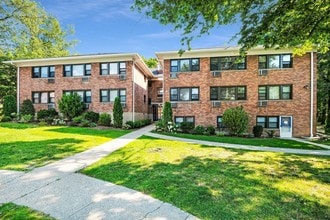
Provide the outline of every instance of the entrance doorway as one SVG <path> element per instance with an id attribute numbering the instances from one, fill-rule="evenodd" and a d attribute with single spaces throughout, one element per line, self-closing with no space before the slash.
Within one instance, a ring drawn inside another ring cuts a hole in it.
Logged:
<path id="1" fill-rule="evenodd" d="M 280 137 L 285 138 L 291 138 L 292 136 L 292 116 L 280 116 Z"/>
<path id="2" fill-rule="evenodd" d="M 153 104 L 152 107 L 153 121 L 158 121 L 159 120 L 158 115 L 158 104 Z"/>

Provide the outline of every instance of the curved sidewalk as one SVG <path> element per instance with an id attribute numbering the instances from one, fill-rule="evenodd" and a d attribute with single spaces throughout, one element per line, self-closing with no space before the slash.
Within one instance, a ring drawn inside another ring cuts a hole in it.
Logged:
<path id="1" fill-rule="evenodd" d="M 133 132 L 91 149 L 37 169 L 27 173 L 3 170 L 0 170 L 0 203 L 12 202 L 19 205 L 23 205 L 43 212 L 58 219 L 165 219 L 197 219 L 197 218 L 168 203 L 163 202 L 137 191 L 83 175 L 75 172 L 87 166 L 116 150 L 126 145 L 137 138 L 153 129 L 154 125 L 151 125 Z"/>
<path id="2" fill-rule="evenodd" d="M 183 138 L 171 136 L 163 135 L 149 132 L 144 135 L 148 136 L 163 139 L 170 140 L 179 141 L 204 145 L 211 146 L 216 146 L 225 148 L 240 149 L 246 150 L 261 151 L 273 152 L 288 153 L 296 154 L 311 155 L 315 155 L 330 156 L 330 150 L 313 150 L 297 149 L 266 147 L 254 146 L 244 145 L 232 144 L 215 142 L 199 140 Z"/>

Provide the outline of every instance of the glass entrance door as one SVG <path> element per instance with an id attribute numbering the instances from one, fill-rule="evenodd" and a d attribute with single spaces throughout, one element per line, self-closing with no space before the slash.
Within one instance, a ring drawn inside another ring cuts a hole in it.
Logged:
<path id="1" fill-rule="evenodd" d="M 292 136 L 292 116 L 280 116 L 280 137 L 287 138 L 291 138 Z"/>

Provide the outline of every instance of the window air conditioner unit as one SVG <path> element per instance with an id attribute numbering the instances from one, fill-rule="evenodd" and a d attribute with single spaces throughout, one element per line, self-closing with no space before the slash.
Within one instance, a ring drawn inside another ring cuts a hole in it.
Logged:
<path id="1" fill-rule="evenodd" d="M 121 103 L 121 106 L 124 108 L 126 108 L 126 103 Z"/>
<path id="2" fill-rule="evenodd" d="M 53 78 L 48 78 L 48 83 L 55 83 L 55 79 Z"/>
<path id="3" fill-rule="evenodd" d="M 258 75 L 261 76 L 266 76 L 268 74 L 268 70 L 266 69 L 259 69 L 258 71 Z"/>
<path id="4" fill-rule="evenodd" d="M 177 108 L 177 103 L 175 103 L 171 102 L 171 107 L 173 108 Z"/>
<path id="5" fill-rule="evenodd" d="M 48 106 L 48 110 L 51 109 L 55 109 L 55 104 L 48 104 L 47 108 Z"/>
<path id="6" fill-rule="evenodd" d="M 258 101 L 258 107 L 266 107 L 267 105 L 267 101 Z"/>
<path id="7" fill-rule="evenodd" d="M 82 82 L 89 82 L 90 78 L 91 77 L 82 77 Z"/>
<path id="8" fill-rule="evenodd" d="M 119 76 L 119 80 L 126 80 L 126 74 L 120 74 Z"/>
<path id="9" fill-rule="evenodd" d="M 170 78 L 177 78 L 177 73 L 175 72 L 171 72 L 170 74 Z"/>
<path id="10" fill-rule="evenodd" d="M 215 107 L 220 107 L 221 106 L 221 102 L 219 101 L 212 101 L 212 107 L 217 108 Z"/>
<path id="11" fill-rule="evenodd" d="M 221 76 L 221 72 L 219 71 L 212 71 L 212 76 L 215 77 L 220 77 Z"/>

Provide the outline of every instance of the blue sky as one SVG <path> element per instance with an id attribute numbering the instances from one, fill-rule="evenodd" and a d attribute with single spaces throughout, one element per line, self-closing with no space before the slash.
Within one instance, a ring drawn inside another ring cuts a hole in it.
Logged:
<path id="1" fill-rule="evenodd" d="M 84 54 L 109 53 L 115 53 L 136 52 L 145 57 L 155 57 L 154 53 L 163 51 L 185 49 L 180 43 L 181 35 L 180 31 L 173 32 L 171 26 L 167 26 L 161 25 L 158 21 L 131 10 L 130 8 L 134 0 L 38 0 L 45 9 L 48 12 L 55 16 L 60 22 L 62 26 L 73 25 L 75 32 L 73 38 L 79 41 L 71 53 Z M 229 41 L 239 30 L 239 26 L 237 24 L 214 29 L 210 34 L 195 40 L 191 43 L 192 48 L 206 48 L 232 45 L 236 45 L 236 41 Z"/>

